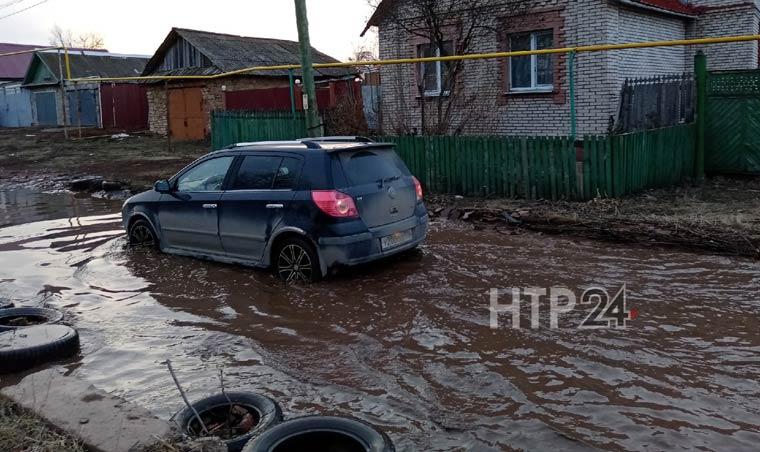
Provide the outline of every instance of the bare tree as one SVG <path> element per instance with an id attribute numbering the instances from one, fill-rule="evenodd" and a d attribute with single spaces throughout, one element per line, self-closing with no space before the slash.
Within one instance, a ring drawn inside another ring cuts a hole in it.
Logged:
<path id="1" fill-rule="evenodd" d="M 387 12 L 386 23 L 399 29 L 407 41 L 409 37 L 416 37 L 428 43 L 427 56 L 447 56 L 471 53 L 481 40 L 495 40 L 497 30 L 494 21 L 494 10 L 505 16 L 516 15 L 528 9 L 530 0 L 417 0 L 413 1 L 397 1 Z M 476 108 L 480 87 L 494 82 L 481 80 L 466 85 L 463 81 L 466 62 L 461 60 L 440 63 L 440 89 L 431 91 L 425 89 L 425 80 L 430 70 L 437 70 L 436 64 L 419 64 L 416 69 L 417 98 L 419 103 L 422 134 L 461 134 L 468 125 L 482 117 L 484 112 Z M 393 79 L 398 83 L 407 83 L 408 72 L 399 67 Z M 401 129 L 397 133 L 411 133 L 407 119 L 400 121 Z M 378 0 L 370 0 L 370 4 L 378 5 Z"/>
<path id="2" fill-rule="evenodd" d="M 86 32 L 75 35 L 70 28 L 65 30 L 56 24 L 50 31 L 49 43 L 55 46 L 70 47 L 88 49 L 105 49 L 105 43 L 102 35 L 94 32 Z"/>

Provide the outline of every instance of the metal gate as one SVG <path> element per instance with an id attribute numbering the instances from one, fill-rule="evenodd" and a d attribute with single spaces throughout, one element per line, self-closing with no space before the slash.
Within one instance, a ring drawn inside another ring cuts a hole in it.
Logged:
<path id="1" fill-rule="evenodd" d="M 760 70 L 742 71 L 710 72 L 707 76 L 707 87 L 705 145 L 705 169 L 711 173 L 743 173 L 760 174 Z"/>
<path id="2" fill-rule="evenodd" d="M 98 94 L 96 89 L 81 89 L 67 92 L 67 105 L 69 113 L 68 119 L 70 125 L 75 126 L 81 125 L 84 126 L 99 126 L 98 101 Z"/>
<path id="3" fill-rule="evenodd" d="M 56 94 L 54 91 L 47 91 L 43 92 L 34 92 L 35 120 L 37 125 L 46 126 L 54 126 L 59 124 L 58 120 Z"/>
<path id="4" fill-rule="evenodd" d="M 32 113 L 30 91 L 21 88 L 20 83 L 0 85 L 0 127 L 27 127 L 32 125 Z"/>

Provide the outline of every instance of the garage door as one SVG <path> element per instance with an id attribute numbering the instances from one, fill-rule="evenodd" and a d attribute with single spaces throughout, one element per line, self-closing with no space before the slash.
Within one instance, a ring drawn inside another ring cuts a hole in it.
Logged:
<path id="1" fill-rule="evenodd" d="M 203 104 L 201 88 L 179 88 L 169 90 L 169 127 L 171 136 L 177 140 L 201 140 L 205 138 L 207 134 L 207 121 L 203 109 Z"/>
<path id="2" fill-rule="evenodd" d="M 76 126 L 81 124 L 83 126 L 97 126 L 99 122 L 98 119 L 97 102 L 97 90 L 93 89 L 85 89 L 83 90 L 69 91 L 67 94 L 67 99 L 69 114 L 69 124 Z"/>
<path id="3" fill-rule="evenodd" d="M 55 92 L 39 92 L 34 94 L 36 117 L 36 124 L 44 126 L 53 126 L 58 125 L 56 102 L 56 96 Z"/>

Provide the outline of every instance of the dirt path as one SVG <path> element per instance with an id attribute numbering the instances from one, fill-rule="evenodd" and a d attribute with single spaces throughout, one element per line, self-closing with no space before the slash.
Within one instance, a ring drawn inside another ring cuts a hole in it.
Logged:
<path id="1" fill-rule="evenodd" d="M 427 196 L 429 208 L 435 215 L 472 221 L 510 233 L 526 229 L 551 234 L 566 234 L 618 242 L 673 246 L 716 253 L 760 258 L 760 177 L 752 178 L 712 178 L 702 185 L 650 191 L 621 200 L 599 199 L 586 202 L 564 202 L 468 199 L 451 196 Z M 114 138 L 102 131 L 93 130 L 82 139 L 65 141 L 61 132 L 48 132 L 37 129 L 0 129 L 0 185 L 23 185 L 46 190 L 65 188 L 68 181 L 77 176 L 94 175 L 120 182 L 134 193 L 149 188 L 154 181 L 171 175 L 191 161 L 209 151 L 209 144 L 204 142 L 174 143 L 170 150 L 165 138 L 149 135 L 135 135 L 125 138 Z"/>
<path id="2" fill-rule="evenodd" d="M 678 247 L 715 253 L 760 258 L 760 178 L 727 178 L 716 177 L 707 180 L 704 184 L 649 191 L 639 195 L 622 199 L 597 199 L 587 202 L 520 201 L 512 200 L 476 200 L 447 196 L 433 197 L 430 202 L 434 215 L 471 221 L 509 233 L 517 229 L 526 229 L 551 234 L 566 234 L 615 242 Z"/>
<path id="3" fill-rule="evenodd" d="M 145 134 L 138 134 L 123 138 L 112 138 L 112 134 L 99 130 L 87 131 L 82 139 L 65 140 L 61 131 L 46 131 L 39 129 L 14 129 L 0 128 L 0 184 L 21 184 L 46 189 L 64 189 L 66 181 L 78 176 L 97 175 L 110 180 L 119 181 L 138 191 L 150 186 L 157 179 L 169 176 L 209 150 L 209 144 L 204 142 L 191 142 L 173 143 L 170 150 L 166 138 Z"/>

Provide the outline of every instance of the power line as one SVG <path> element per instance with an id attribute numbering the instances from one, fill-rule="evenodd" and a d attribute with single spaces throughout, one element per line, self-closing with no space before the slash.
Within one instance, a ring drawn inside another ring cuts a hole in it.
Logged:
<path id="1" fill-rule="evenodd" d="M 48 2 L 50 0 L 43 0 L 39 2 L 25 8 L 21 9 L 9 14 L 2 16 L 0 16 L 0 20 L 7 18 L 26 11 L 35 7 L 43 4 Z"/>
<path id="2" fill-rule="evenodd" d="M 2 9 L 15 5 L 24 1 L 26 0 L 12 0 L 1 4 L 0 5 L 0 9 Z"/>

